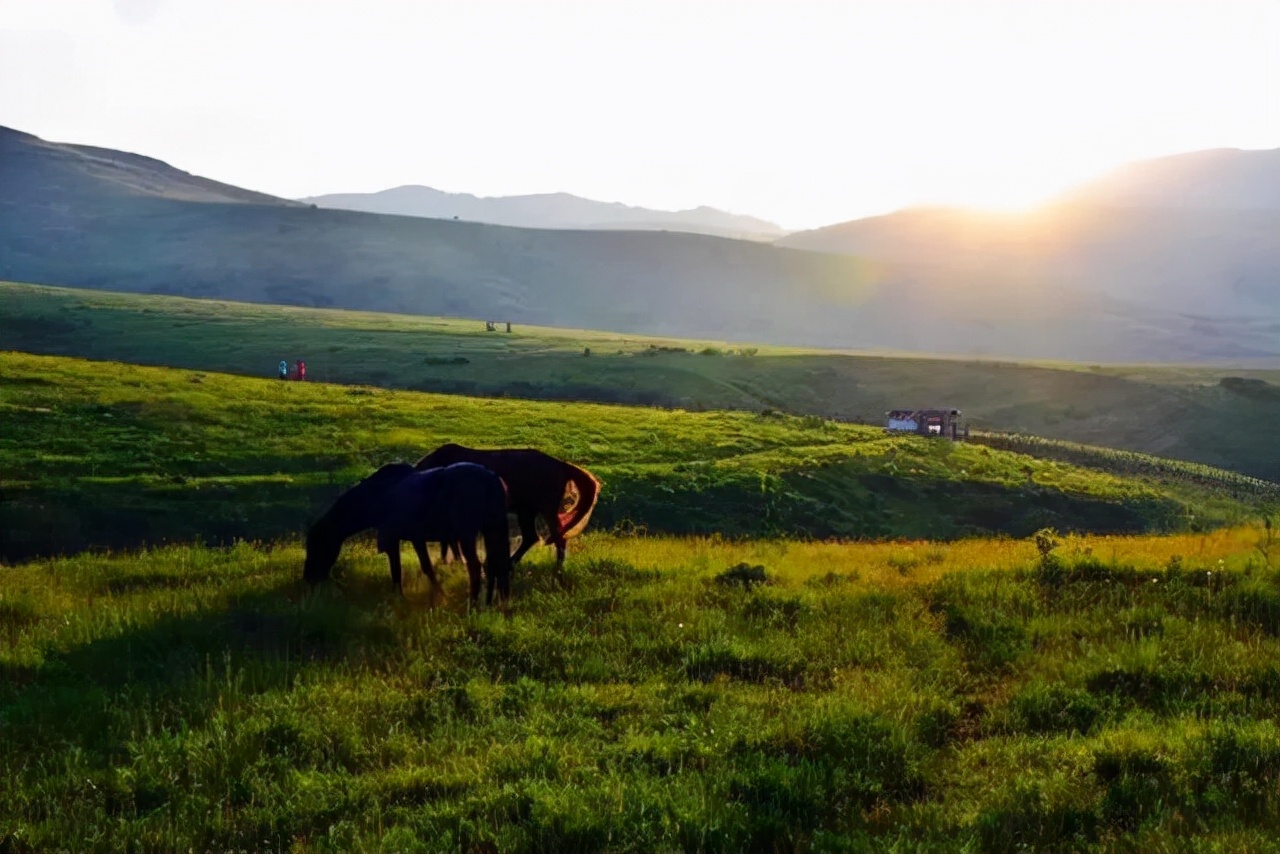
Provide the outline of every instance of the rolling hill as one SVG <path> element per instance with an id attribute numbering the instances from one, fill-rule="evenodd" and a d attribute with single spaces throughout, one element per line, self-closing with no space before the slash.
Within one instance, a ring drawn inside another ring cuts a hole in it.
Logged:
<path id="1" fill-rule="evenodd" d="M 1097 365 L 924 358 L 892 352 L 871 356 L 806 349 L 734 346 L 723 343 L 515 325 L 512 333 L 486 333 L 479 321 L 242 304 L 0 283 L 0 340 L 6 349 L 258 376 L 272 375 L 278 359 L 305 358 L 315 380 L 468 395 L 619 403 L 696 410 L 716 409 L 769 410 L 879 424 L 887 408 L 942 405 L 962 408 L 974 429 L 1011 431 L 1198 462 L 1280 482 L 1280 435 L 1264 426 L 1280 421 L 1280 369 Z"/>
<path id="2" fill-rule="evenodd" d="M 786 230 L 773 223 L 753 217 L 733 214 L 704 206 L 684 211 L 665 211 L 592 200 L 566 193 L 556 193 L 515 196 L 481 197 L 464 193 L 450 193 L 419 185 L 408 185 L 371 193 L 339 193 L 302 198 L 300 202 L 327 208 L 442 219 L 456 219 L 489 224 L 531 228 L 579 229 L 666 230 L 754 240 L 773 240 L 786 235 Z"/>
<path id="3" fill-rule="evenodd" d="M 542 230 L 319 209 L 207 182 L 148 158 L 45 142 L 15 131 L 0 130 L 0 278 L 53 284 L 259 302 L 496 319 L 535 324 L 808 346 L 1103 361 L 1224 361 L 1272 364 L 1280 354 L 1275 308 L 1239 316 L 1228 299 L 1213 314 L 1189 314 L 1111 292 L 1089 277 L 1048 281 L 1019 249 L 1009 264 L 968 263 L 969 241 L 952 241 L 953 261 L 944 253 L 925 253 L 924 261 L 868 259 L 701 235 L 658 232 Z M 1247 278 L 1238 287 L 1267 295 L 1270 285 Z M 1150 245 L 1157 264 L 1168 254 L 1161 245 Z"/>
<path id="4" fill-rule="evenodd" d="M 894 270 L 891 281 L 920 292 L 946 294 L 960 316 L 984 316 L 992 293 L 1011 294 L 1030 301 L 1091 293 L 1119 301 L 1161 307 L 1166 316 L 1180 316 L 1204 336 L 1246 342 L 1274 353 L 1280 338 L 1280 184 L 1280 149 L 1268 151 L 1206 151 L 1132 164 L 1026 214 L 998 214 L 946 208 L 912 209 L 789 235 L 778 245 L 855 255 L 879 262 Z"/>
<path id="5" fill-rule="evenodd" d="M 0 513 L 0 851 L 502 852 L 777 851 L 1083 852 L 1168 851 L 1273 852 L 1280 824 L 1280 580 L 1273 518 L 1207 493 L 1004 452 L 805 418 L 478 399 L 1 353 Z M 539 547 L 518 566 L 509 602 L 468 608 L 462 567 L 440 565 L 438 589 L 412 570 L 399 597 L 371 537 L 346 542 L 332 583 L 305 585 L 302 527 L 383 459 L 411 457 L 445 438 L 506 444 L 535 442 L 603 476 L 602 504 L 561 568 Z M 19 548 L 42 557 L 8 563 Z"/>
<path id="6" fill-rule="evenodd" d="M 412 460 L 449 440 L 473 446 L 534 446 L 587 467 L 606 483 L 592 522 L 597 528 L 640 527 L 652 533 L 861 539 L 926 538 L 942 540 L 1001 533 L 1025 538 L 1041 528 L 1100 533 L 1191 530 L 1245 519 L 1261 501 L 1280 493 L 1280 488 L 1219 472 L 1199 481 L 1153 474 L 1121 474 L 979 445 L 890 434 L 879 427 L 767 412 L 692 412 L 612 405 L 492 399 L 311 383 L 7 352 L 0 354 L 0 414 L 3 418 L 0 562 L 92 548 L 137 548 L 145 544 L 196 539 L 216 542 L 284 537 L 305 527 L 340 491 L 390 460 Z"/>

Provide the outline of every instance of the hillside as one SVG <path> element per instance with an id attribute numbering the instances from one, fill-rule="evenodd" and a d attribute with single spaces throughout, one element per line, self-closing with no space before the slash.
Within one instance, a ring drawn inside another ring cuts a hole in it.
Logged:
<path id="1" fill-rule="evenodd" d="M 894 271 L 891 282 L 953 303 L 958 315 L 976 317 L 988 311 L 990 294 L 1008 294 L 1027 301 L 1066 299 L 1071 294 L 1160 307 L 1165 316 L 1181 316 L 1205 337 L 1237 341 L 1242 351 L 1276 354 L 1280 335 L 1280 193 L 1280 151 L 1213 151 L 1133 164 L 1026 214 L 995 214 L 943 208 L 912 209 L 787 236 L 778 245 L 861 256 L 884 264 Z"/>
<path id="2" fill-rule="evenodd" d="M 1065 194 L 1063 199 L 1110 207 L 1249 211 L 1280 211 L 1280 149 L 1260 150 L 1216 149 L 1187 153 L 1138 162 L 1119 168 Z"/>
<path id="3" fill-rule="evenodd" d="M 943 405 L 962 408 L 974 429 L 1011 431 L 1190 460 L 1280 482 L 1280 433 L 1254 426 L 1280 422 L 1280 370 L 1003 362 L 926 358 L 904 354 L 861 355 L 535 327 L 517 323 L 512 333 L 486 333 L 480 320 L 451 320 L 153 297 L 0 283 L 0 342 L 16 350 L 270 377 L 279 359 L 305 358 L 314 379 L 457 394 L 606 402 L 698 409 L 772 410 L 880 424 L 885 410 L 903 406 Z"/>
<path id="4" fill-rule="evenodd" d="M 507 851 L 936 851 L 1275 850 L 1280 774 L 1280 603 L 1274 522 L 1220 491 L 1112 475 L 1010 453 L 804 418 L 461 398 L 6 353 L 0 355 L 0 465 L 5 565 L 0 574 L 0 848 L 24 854 L 54 850 Z M 390 589 L 385 559 L 366 538 L 347 544 L 335 582 L 312 590 L 301 582 L 301 530 L 344 486 L 386 458 L 409 457 L 442 440 L 541 445 L 602 475 L 606 502 L 558 572 L 543 548 L 521 563 L 506 607 L 468 609 L 462 570 L 446 564 L 438 593 L 411 571 L 403 599 Z M 13 563 L 13 553 L 73 552 L 93 543 L 118 549 Z M 1112 534 L 1063 536 L 1039 525 Z M 1149 529 L 1189 534 L 1114 536 Z M 818 542 L 855 535 L 881 542 Z"/>
<path id="5" fill-rule="evenodd" d="M 862 538 L 952 538 L 997 532 L 1023 537 L 1046 525 L 1066 531 L 1123 532 L 1179 530 L 1241 520 L 1262 495 L 1235 490 L 1238 479 L 1224 472 L 1210 484 L 1111 474 L 980 446 L 890 435 L 880 428 L 775 414 L 675 411 L 591 404 L 483 399 L 243 377 L 7 352 L 0 356 L 0 413 L 5 425 L 0 462 L 4 482 L 0 558 L 7 562 L 35 554 L 197 539 L 271 539 L 298 532 L 343 489 L 388 460 L 412 460 L 446 442 L 485 446 L 533 446 L 588 467 L 607 484 L 592 523 L 605 531 L 616 525 L 659 533 Z"/>
<path id="6" fill-rule="evenodd" d="M 587 199 L 566 193 L 481 197 L 465 193 L 450 193 L 419 185 L 408 185 L 371 193 L 338 193 L 302 198 L 300 202 L 327 208 L 442 219 L 453 219 L 526 228 L 668 230 L 753 240 L 773 240 L 787 233 L 780 226 L 754 217 L 732 214 L 705 206 L 683 211 L 665 211 Z"/>
<path id="7" fill-rule="evenodd" d="M 141 155 L 97 147 L 51 142 L 0 125 L 0 175 L 3 179 L 0 203 L 7 207 L 30 205 L 35 208 L 75 210 L 82 218 L 107 212 L 105 206 L 135 198 L 147 198 L 189 202 L 266 205 L 299 208 L 299 203 L 244 189 L 187 173 L 159 160 Z"/>
<path id="8" fill-rule="evenodd" d="M 260 302 L 508 320 L 512 322 L 794 345 L 1103 361 L 1266 361 L 1280 352 L 1267 309 L 1250 317 L 1189 316 L 1103 293 L 1044 287 L 1038 280 L 1014 289 L 969 288 L 962 268 L 944 286 L 893 264 L 707 236 L 658 232 L 537 230 L 312 208 L 272 199 L 235 198 L 235 203 L 184 200 L 179 171 L 134 155 L 119 155 L 137 169 L 123 182 L 103 173 L 104 153 L 45 143 L 14 131 L 0 130 L 0 278 L 95 288 Z"/>

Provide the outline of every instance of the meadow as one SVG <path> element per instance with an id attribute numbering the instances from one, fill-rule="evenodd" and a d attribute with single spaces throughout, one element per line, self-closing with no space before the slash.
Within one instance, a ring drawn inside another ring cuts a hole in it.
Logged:
<path id="1" fill-rule="evenodd" d="M 466 397 L 0 352 L 0 516 L 0 851 L 756 852 L 1280 851 L 1280 522 L 1270 486 L 1206 468 L 1179 480 L 1152 457 L 1108 471 L 998 448 L 892 435 L 879 428 L 774 412 L 705 411 Z M 413 459 L 442 442 L 537 446 L 588 467 L 605 481 L 601 506 L 560 572 L 541 548 L 519 566 L 507 608 L 467 608 L 464 571 L 448 564 L 440 597 L 413 571 L 401 599 L 368 538 L 349 543 L 334 583 L 311 589 L 301 581 L 301 531 L 337 493 L 387 459 Z"/>
<path id="2" fill-rule="evenodd" d="M 6 851 L 905 851 L 1280 851 L 1280 576 L 1274 532 L 1257 525 L 1199 534 L 844 544 L 587 534 L 557 574 L 543 549 L 519 568 L 511 610 L 466 611 L 463 572 L 446 567 L 444 601 L 431 604 L 422 578 L 412 578 L 404 600 L 391 595 L 384 559 L 364 543 L 347 553 L 340 582 L 311 592 L 298 581 L 302 552 L 295 542 L 214 549 L 188 545 L 32 562 L 0 571 L 0 846 Z"/>
<path id="3" fill-rule="evenodd" d="M 884 351 L 835 352 L 530 326 L 516 321 L 511 332 L 485 333 L 483 319 L 438 318 L 276 306 L 0 283 L 0 346 L 14 350 L 262 377 L 272 377 L 279 359 L 306 359 L 313 380 L 474 396 L 615 403 L 689 410 L 773 411 L 882 426 L 884 411 L 897 407 L 952 406 L 964 410 L 974 429 L 1017 433 L 1180 459 L 1280 483 L 1280 433 L 1264 426 L 1280 422 L 1280 370 L 1168 365 L 1111 365 L 934 358 Z"/>
<path id="4" fill-rule="evenodd" d="M 1217 471 L 1196 482 L 1110 472 L 983 446 L 888 434 L 880 428 L 777 413 L 699 412 L 590 404 L 475 398 L 315 383 L 301 383 L 16 353 L 1 353 L 0 415 L 3 419 L 0 560 L 10 562 L 41 555 L 152 544 L 295 538 L 340 492 L 387 461 L 416 459 L 444 442 L 501 447 L 534 446 L 588 468 L 606 482 L 593 525 L 661 533 L 755 537 L 952 539 L 980 535 L 1026 536 L 1041 528 L 1101 533 L 1191 530 L 1245 521 L 1280 494 L 1280 489 L 1259 481 L 1260 494 L 1239 490 L 1240 476 Z"/>

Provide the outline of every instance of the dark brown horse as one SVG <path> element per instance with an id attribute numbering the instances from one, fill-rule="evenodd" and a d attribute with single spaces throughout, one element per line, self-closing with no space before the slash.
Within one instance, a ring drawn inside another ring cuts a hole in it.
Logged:
<path id="1" fill-rule="evenodd" d="M 487 601 L 492 604 L 495 588 L 504 600 L 510 596 L 511 561 L 509 555 L 506 491 L 500 477 L 481 466 L 465 462 L 422 472 L 403 462 L 385 466 L 341 495 L 307 533 L 304 579 L 314 584 L 327 578 L 345 540 L 360 531 L 376 527 L 378 550 L 387 554 L 393 584 L 402 592 L 400 542 L 410 541 L 433 588 L 439 586 L 425 546 L 430 540 L 457 545 L 465 559 L 470 578 L 470 598 L 478 601 L 481 584 L 481 564 L 476 549 L 476 536 L 483 536 L 486 551 Z"/>
<path id="2" fill-rule="evenodd" d="M 514 564 L 540 539 L 535 524 L 536 517 L 541 516 L 550 531 L 549 542 L 556 547 L 557 563 L 563 563 L 567 539 L 580 534 L 587 524 L 600 492 L 601 484 L 590 472 L 534 449 L 474 449 L 447 443 L 416 462 L 416 469 L 425 470 L 461 462 L 469 462 L 481 465 L 498 475 L 508 488 L 509 511 L 517 515 L 521 532 L 521 544 L 511 558 Z"/>

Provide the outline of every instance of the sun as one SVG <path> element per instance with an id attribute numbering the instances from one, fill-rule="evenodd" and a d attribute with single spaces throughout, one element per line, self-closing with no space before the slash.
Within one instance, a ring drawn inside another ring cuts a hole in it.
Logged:
<path id="1" fill-rule="evenodd" d="M 1036 209 L 1084 182 L 1097 176 L 1104 169 L 1097 164 L 1077 159 L 1063 158 L 1056 161 L 1042 160 L 1034 162 L 1022 159 L 1007 161 L 992 160 L 966 169 L 956 169 L 939 182 L 935 203 L 1001 213 L 1022 213 Z"/>

